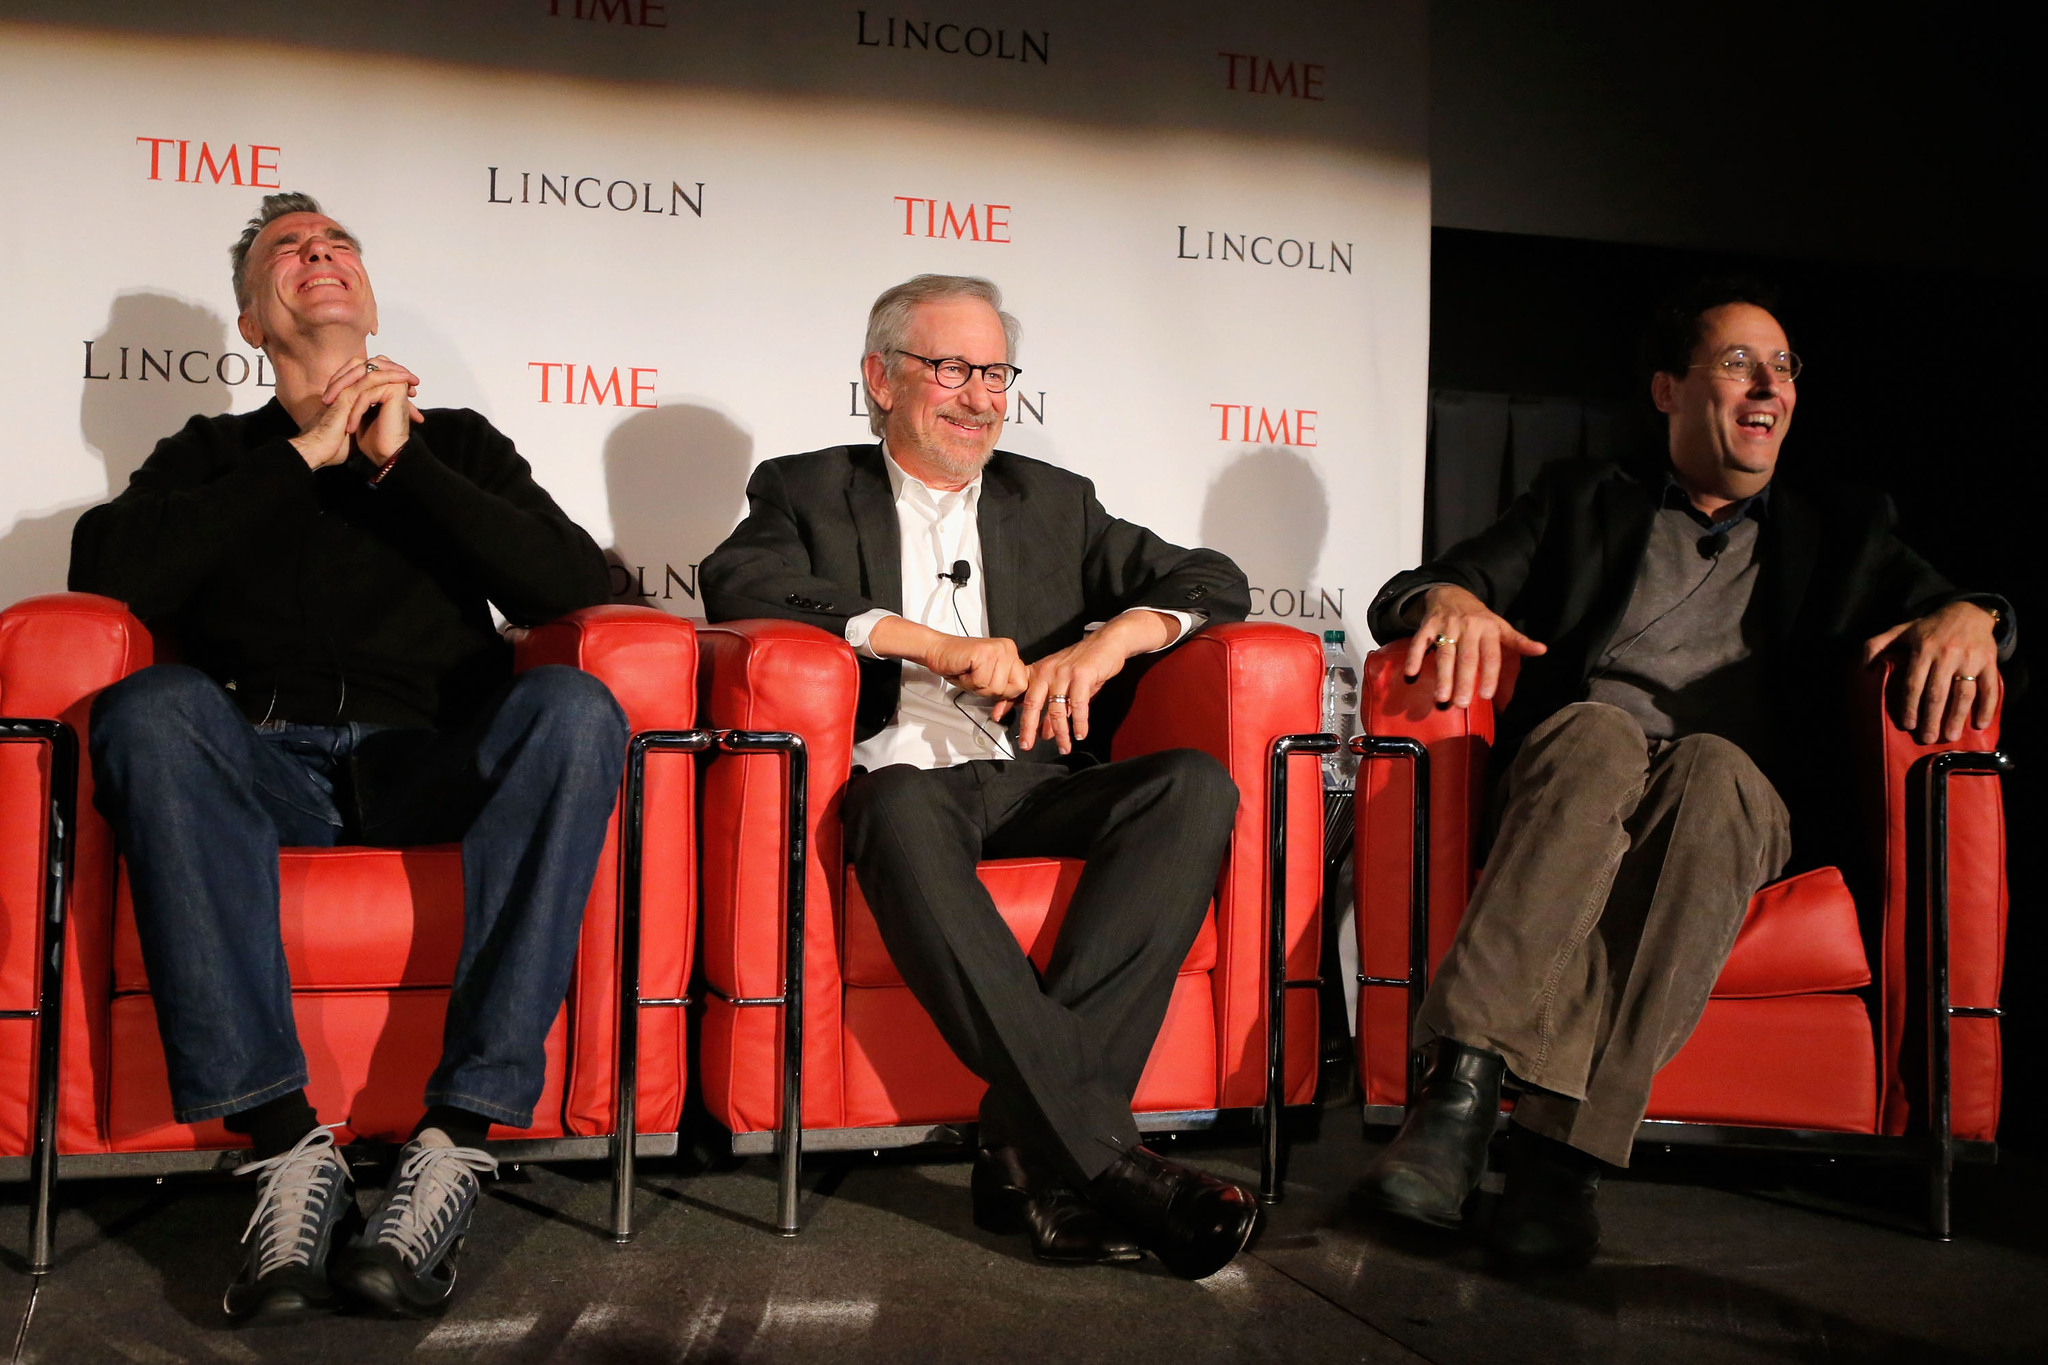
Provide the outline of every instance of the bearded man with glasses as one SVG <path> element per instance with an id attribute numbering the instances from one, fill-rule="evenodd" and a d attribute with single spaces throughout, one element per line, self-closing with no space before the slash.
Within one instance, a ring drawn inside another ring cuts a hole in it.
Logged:
<path id="1" fill-rule="evenodd" d="M 1244 1188 L 1165 1160 L 1142 1146 L 1130 1105 L 1183 962 L 1205 916 L 1236 812 L 1237 790 L 1223 765 L 1203 752 L 1181 749 L 1100 765 L 1078 748 L 1089 738 L 1091 700 L 1133 657 L 1170 648 L 1204 623 L 1242 620 L 1250 606 L 1246 576 L 1219 552 L 1180 548 L 1103 510 L 1088 479 L 996 448 L 1014 378 L 1017 326 L 988 280 L 924 274 L 883 293 L 871 310 L 862 366 L 874 443 L 768 460 L 749 480 L 749 516 L 701 566 L 709 619 L 776 617 L 814 624 L 848 640 L 861 660 L 852 779 L 844 798 L 845 850 L 895 964 L 960 1060 L 987 1082 L 973 1182 L 975 1220 L 990 1231 L 1028 1231 L 1040 1258 L 1071 1262 L 1132 1261 L 1149 1248 L 1173 1271 L 1197 1279 L 1225 1266 L 1250 1238 L 1257 1206 Z M 1087 860 L 1042 980 L 974 874 L 978 859 L 1034 855 Z"/>
<path id="2" fill-rule="evenodd" d="M 1706 281 L 1659 312 L 1645 348 L 1651 398 L 1666 420 L 1667 440 L 1636 464 L 1568 460 L 1548 466 L 1495 526 L 1388 582 L 1369 610 L 1377 640 L 1409 639 L 1407 676 L 1432 666 L 1439 705 L 1493 697 L 1505 653 L 1524 657 L 1493 753 L 1509 761 L 1497 795 L 1498 832 L 1454 945 L 1441 964 L 1419 1018 L 1426 1077 L 1397 1137 L 1370 1166 L 1354 1197 L 1367 1209 L 1454 1228 L 1483 1173 L 1505 1076 L 1523 1091 L 1512 1118 L 1508 1184 L 1489 1236 L 1493 1252 L 1522 1267 L 1583 1265 L 1599 1244 L 1594 1204 L 1601 1172 L 1625 1164 L 1655 1076 L 1695 1029 L 1755 892 L 1789 863 L 1830 863 L 1830 765 L 1814 761 L 1811 699 L 1836 694 L 1846 664 L 1890 653 L 1901 662 L 1893 719 L 1926 744 L 1990 724 L 2017 629 L 2004 598 L 1959 591 L 1895 536 L 1890 501 L 1870 490 L 1773 480 L 1796 402 L 1800 364 L 1766 294 L 1742 282 Z"/>

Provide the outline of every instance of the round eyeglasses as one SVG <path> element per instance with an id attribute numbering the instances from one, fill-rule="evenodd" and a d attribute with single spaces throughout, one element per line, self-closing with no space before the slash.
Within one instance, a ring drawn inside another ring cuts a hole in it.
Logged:
<path id="1" fill-rule="evenodd" d="M 1755 383 L 1761 371 L 1767 373 L 1774 382 L 1793 383 L 1803 368 L 1799 356 L 1788 351 L 1768 353 L 1740 345 L 1725 347 L 1712 360 L 1689 367 L 1707 369 L 1718 377 L 1747 385 Z"/>
<path id="2" fill-rule="evenodd" d="M 980 365 L 971 364 L 960 358 L 936 359 L 897 349 L 897 354 L 919 361 L 931 367 L 934 380 L 942 387 L 950 390 L 962 388 L 977 371 L 982 375 L 985 388 L 992 393 L 1004 392 L 1022 372 L 1017 366 L 1002 362 Z"/>

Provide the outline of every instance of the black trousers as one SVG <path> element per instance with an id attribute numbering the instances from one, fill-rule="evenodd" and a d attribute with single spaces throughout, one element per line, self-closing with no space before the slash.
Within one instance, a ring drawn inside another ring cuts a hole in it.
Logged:
<path id="1" fill-rule="evenodd" d="M 896 765 L 854 778 L 843 801 L 847 854 L 894 962 L 957 1056 L 990 1086 L 980 1114 L 983 1145 L 1025 1145 L 1051 1160 L 1069 1180 L 1087 1181 L 1115 1162 L 1120 1147 L 1139 1143 L 1130 1103 L 1168 1008 L 1176 975 L 1190 950 L 1210 901 L 1236 810 L 1238 792 L 1224 765 L 1200 750 L 1172 750 L 1073 772 L 1049 761 L 977 761 L 935 771 Z M 974 873 L 978 859 L 1059 855 L 1086 860 L 1045 974 L 1038 974 Z"/>

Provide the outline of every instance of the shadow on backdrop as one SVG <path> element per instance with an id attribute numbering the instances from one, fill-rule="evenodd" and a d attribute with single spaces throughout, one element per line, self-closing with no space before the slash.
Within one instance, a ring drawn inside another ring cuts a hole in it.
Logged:
<path id="1" fill-rule="evenodd" d="M 655 606 L 683 616 L 702 616 L 696 579 L 698 565 L 736 525 L 744 509 L 744 490 L 752 462 L 753 438 L 724 414 L 707 407 L 682 404 L 639 413 L 618 424 L 606 440 L 603 459 L 613 539 L 607 551 L 614 600 Z"/>
<path id="2" fill-rule="evenodd" d="M 1201 543 L 1231 556 L 1246 573 L 1255 591 L 1253 619 L 1286 619 L 1289 623 L 1317 629 L 1313 609 L 1305 620 L 1297 618 L 1301 601 L 1312 589 L 1329 528 L 1329 494 L 1317 469 L 1302 455 L 1276 447 L 1264 447 L 1243 455 L 1221 473 L 1208 489 L 1201 524 Z M 1275 590 L 1288 594 L 1298 606 L 1281 617 L 1266 609 Z"/>
<path id="3" fill-rule="evenodd" d="M 193 414 L 213 416 L 230 410 L 233 391 L 207 369 L 205 383 L 186 382 L 172 366 L 169 379 L 135 361 L 128 372 L 146 378 L 83 379 L 83 346 L 79 347 L 80 429 L 85 441 L 106 465 L 104 493 L 43 515 L 22 517 L 0 540 L 0 606 L 36 593 L 61 590 L 66 578 L 73 525 L 85 509 L 121 492 L 159 440 L 178 431 Z M 172 296 L 145 292 L 119 295 L 111 306 L 107 322 L 94 339 L 94 374 L 120 375 L 119 346 L 185 355 L 197 350 L 217 359 L 228 346 L 227 322 L 211 310 Z M 50 458 L 50 452 L 24 452 L 30 458 Z"/>

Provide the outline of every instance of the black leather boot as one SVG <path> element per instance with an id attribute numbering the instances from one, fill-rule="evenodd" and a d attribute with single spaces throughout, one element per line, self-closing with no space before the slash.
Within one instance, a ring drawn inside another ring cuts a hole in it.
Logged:
<path id="1" fill-rule="evenodd" d="M 1173 1273 L 1187 1279 L 1201 1279 L 1225 1267 L 1248 1242 L 1258 1221 L 1258 1204 L 1250 1192 L 1235 1183 L 1171 1161 L 1141 1146 L 1123 1148 L 1118 1161 L 1086 1186 L 1087 1199 L 1126 1228 Z"/>
<path id="2" fill-rule="evenodd" d="M 1029 1233 L 1035 1256 L 1046 1261 L 1075 1264 L 1126 1262 L 1142 1259 L 1141 1247 L 1073 1189 L 1029 1159 L 1021 1149 L 1011 1146 L 977 1151 L 972 1178 L 973 1216 L 978 1228 L 1002 1235 Z"/>
<path id="3" fill-rule="evenodd" d="M 1351 1196 L 1356 1205 L 1439 1227 L 1455 1228 L 1461 1225 L 1463 1206 L 1484 1175 L 1488 1145 L 1497 1121 L 1504 1062 L 1501 1056 L 1441 1038 L 1430 1044 L 1431 1055 L 1419 1093 L 1394 1140 L 1372 1162 Z"/>
<path id="4" fill-rule="evenodd" d="M 1597 1159 L 1565 1144 L 1511 1124 L 1507 1180 L 1488 1239 L 1488 1250 L 1512 1269 L 1528 1271 L 1577 1269 L 1586 1265 L 1597 1251 L 1601 1233 L 1595 1208 L 1598 1186 L 1606 1165 Z"/>

